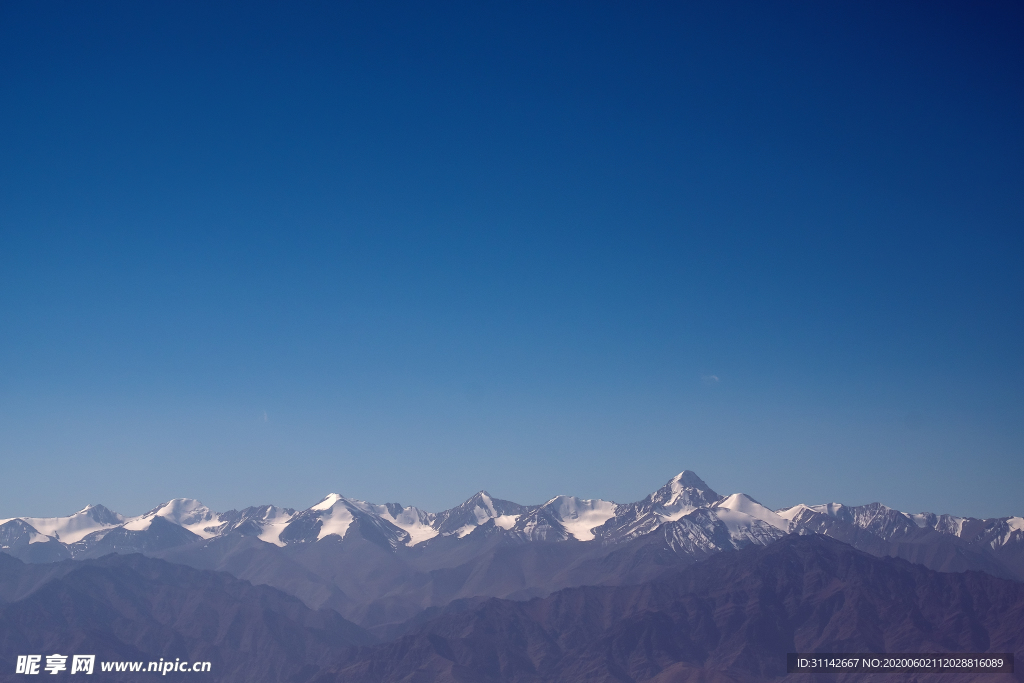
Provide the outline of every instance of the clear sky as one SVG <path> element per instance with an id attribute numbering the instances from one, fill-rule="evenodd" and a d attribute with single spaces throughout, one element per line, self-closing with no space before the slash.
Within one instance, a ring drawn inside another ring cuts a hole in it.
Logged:
<path id="1" fill-rule="evenodd" d="M 67 2 L 15 0 L 0 8 L 0 516 L 68 514 L 91 502 L 136 515 L 172 497 L 196 497 L 218 510 L 267 503 L 307 508 L 329 492 L 439 511 L 479 491 L 529 504 L 563 493 L 625 502 L 641 498 L 683 469 L 693 469 L 720 493 L 746 492 L 770 506 L 835 501 L 982 516 L 1024 515 L 1024 9 L 1021 3 L 775 2 L 728 3 L 472 2 Z"/>

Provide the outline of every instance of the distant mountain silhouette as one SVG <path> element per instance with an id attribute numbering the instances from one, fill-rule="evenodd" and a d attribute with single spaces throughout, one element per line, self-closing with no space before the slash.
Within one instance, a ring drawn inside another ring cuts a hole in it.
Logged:
<path id="1" fill-rule="evenodd" d="M 312 611 L 297 599 L 267 586 L 255 586 L 224 573 L 203 571 L 137 555 L 112 555 L 96 560 L 28 566 L 0 553 L 0 681 L 25 680 L 14 673 L 18 654 L 96 654 L 98 660 L 156 661 L 160 659 L 213 662 L 210 675 L 194 673 L 160 676 L 160 680 L 217 681 L 221 682 L 302 681 L 327 666 L 338 665 L 347 645 L 370 643 L 373 637 L 331 610 Z M 140 675 L 97 672 L 98 680 L 138 681 Z"/>

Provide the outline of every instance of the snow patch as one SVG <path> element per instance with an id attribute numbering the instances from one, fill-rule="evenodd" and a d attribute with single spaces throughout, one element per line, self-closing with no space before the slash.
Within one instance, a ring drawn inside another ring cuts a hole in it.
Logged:
<path id="1" fill-rule="evenodd" d="M 343 538 L 353 520 L 353 516 L 345 504 L 346 501 L 339 496 L 339 500 L 322 515 L 320 517 L 322 524 L 317 540 L 321 540 L 327 536 L 335 534 Z"/>
<path id="2" fill-rule="evenodd" d="M 498 516 L 491 499 L 485 494 L 481 494 L 480 498 L 484 505 L 482 506 L 478 505 L 474 507 L 473 513 L 478 525 L 484 524 L 488 520 Z"/>
<path id="3" fill-rule="evenodd" d="M 781 518 L 792 522 L 799 514 L 805 510 L 812 510 L 811 507 L 803 504 L 799 504 L 792 507 L 783 509 L 776 511 L 776 514 Z"/>
<path id="4" fill-rule="evenodd" d="M 1005 520 L 1007 528 L 1007 532 L 1000 537 L 993 539 L 990 545 L 994 548 L 999 546 L 1008 544 L 1015 533 L 1024 532 L 1024 518 L 1018 517 L 1010 517 Z"/>
<path id="5" fill-rule="evenodd" d="M 958 537 L 962 536 L 963 528 L 966 518 L 951 516 L 953 515 L 936 515 L 932 513 L 925 513 L 915 514 L 901 513 L 913 521 L 917 527 L 925 529 L 933 529 L 941 533 L 953 535 Z"/>
<path id="6" fill-rule="evenodd" d="M 327 496 L 319 503 L 311 507 L 310 510 L 317 511 L 323 511 L 328 510 L 334 506 L 339 501 L 343 499 L 343 497 L 336 493 L 332 493 Z"/>
<path id="7" fill-rule="evenodd" d="M 614 516 L 617 505 L 613 502 L 596 499 L 581 499 L 569 496 L 559 496 L 544 504 L 553 510 L 567 532 L 579 541 L 590 541 L 594 539 L 593 529 L 602 525 L 609 519 Z"/>
<path id="8" fill-rule="evenodd" d="M 294 514 L 287 513 L 284 509 L 273 506 L 271 506 L 260 522 L 261 528 L 261 533 L 256 537 L 263 541 L 282 547 L 286 544 L 279 539 L 280 535 L 293 518 Z"/>
<path id="9" fill-rule="evenodd" d="M 413 546 L 426 541 L 438 535 L 438 531 L 429 524 L 433 519 L 433 515 L 424 512 L 414 507 L 406 507 L 397 515 L 392 515 L 386 505 L 374 506 L 376 513 L 409 534 L 408 546 Z"/>
<path id="10" fill-rule="evenodd" d="M 143 531 L 148 529 L 152 523 L 153 515 L 144 515 L 134 518 L 132 518 L 122 526 L 125 530 L 134 531 Z"/>
<path id="11" fill-rule="evenodd" d="M 502 515 L 494 518 L 494 522 L 496 526 L 505 530 L 509 530 L 514 527 L 521 515 Z"/>
<path id="12" fill-rule="evenodd" d="M 908 515 L 915 524 L 920 528 L 931 528 L 933 523 L 932 518 L 933 516 L 926 513 L 919 514 L 912 514 Z"/>

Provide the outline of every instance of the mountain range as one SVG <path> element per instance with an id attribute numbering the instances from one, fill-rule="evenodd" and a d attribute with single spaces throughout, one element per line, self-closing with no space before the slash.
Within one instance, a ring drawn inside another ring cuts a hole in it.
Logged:
<path id="1" fill-rule="evenodd" d="M 1024 518 L 980 519 L 928 513 L 910 514 L 881 505 L 800 505 L 773 511 L 745 494 L 719 495 L 693 472 L 684 471 L 642 500 L 630 504 L 560 495 L 540 505 L 521 505 L 479 492 L 457 507 L 436 513 L 392 503 L 375 504 L 331 494 L 304 511 L 265 505 L 218 513 L 192 499 L 175 499 L 133 518 L 94 504 L 68 517 L 0 519 L 0 681 L 11 680 L 17 653 L 86 649 L 108 659 L 148 661 L 171 656 L 213 662 L 214 674 L 171 674 L 171 680 L 346 683 L 441 682 L 546 683 L 550 681 L 684 681 L 761 683 L 783 677 L 787 651 L 1021 652 L 1024 625 Z M 942 678 L 945 683 L 982 679 L 974 675 Z M 815 680 L 863 680 L 852 674 Z"/>
<path id="2" fill-rule="evenodd" d="M 456 601 L 486 597 L 529 599 L 574 586 L 636 584 L 717 555 L 751 546 L 767 546 L 794 535 L 826 535 L 879 557 L 898 557 L 943 572 L 980 570 L 997 577 L 1024 581 L 1024 519 L 1017 517 L 983 520 L 928 513 L 909 514 L 880 505 L 801 505 L 779 510 L 768 509 L 746 494 L 719 495 L 691 471 L 684 471 L 641 501 L 625 504 L 560 495 L 540 505 L 524 505 L 495 498 L 482 491 L 455 508 L 435 513 L 393 503 L 375 504 L 331 494 L 304 511 L 265 505 L 218 513 L 192 499 L 175 499 L 136 517 L 125 517 L 97 504 L 60 518 L 18 518 L 0 521 L 0 551 L 31 563 L 94 559 L 113 553 L 139 553 L 202 569 L 224 571 L 252 583 L 272 586 L 299 598 L 311 609 L 329 608 L 383 638 L 400 635 L 412 621 Z"/>

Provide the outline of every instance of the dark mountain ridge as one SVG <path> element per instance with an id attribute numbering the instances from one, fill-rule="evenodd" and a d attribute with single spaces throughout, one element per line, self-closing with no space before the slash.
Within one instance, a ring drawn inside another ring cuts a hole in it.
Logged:
<path id="1" fill-rule="evenodd" d="M 463 610 L 441 616 L 393 642 L 357 650 L 343 667 L 317 679 L 318 683 L 391 683 L 396 681 L 502 683 L 572 683 L 576 681 L 774 681 L 786 676 L 786 652 L 1024 652 L 1024 584 L 976 572 L 940 573 L 897 559 L 876 557 L 822 536 L 791 536 L 772 545 L 719 555 L 670 576 L 632 586 L 572 588 L 526 602 L 492 599 Z M 891 675 L 885 681 L 937 680 L 954 683 L 987 679 L 979 674 Z M 834 677 L 816 675 L 813 680 L 871 680 L 867 676 L 848 674 Z M 1020 673 L 989 675 L 990 680 L 1024 680 Z"/>
<path id="2" fill-rule="evenodd" d="M 344 683 L 451 682 L 496 683 L 725 681 L 761 683 L 784 677 L 787 652 L 1024 652 L 1024 584 L 979 572 L 941 573 L 894 558 L 878 558 L 821 535 L 792 535 L 769 545 L 716 554 L 682 569 L 662 570 L 656 578 L 629 585 L 576 587 L 524 601 L 479 597 L 457 599 L 423 611 L 391 630 L 401 637 L 375 645 L 371 635 L 330 610 L 315 610 L 273 588 L 249 584 L 225 573 L 201 570 L 136 555 L 110 555 L 101 559 L 30 565 L 0 554 L 0 681 L 21 679 L 12 673 L 17 654 L 96 654 L 100 660 L 154 661 L 161 657 L 213 662 L 212 674 L 170 674 L 169 680 Z M 1019 675 L 886 676 L 885 681 L 1024 681 Z M 851 674 L 814 677 L 815 681 L 870 680 Z M 130 674 L 103 674 L 111 680 L 134 680 Z M 532 547 L 561 549 L 572 545 L 551 543 Z"/>

